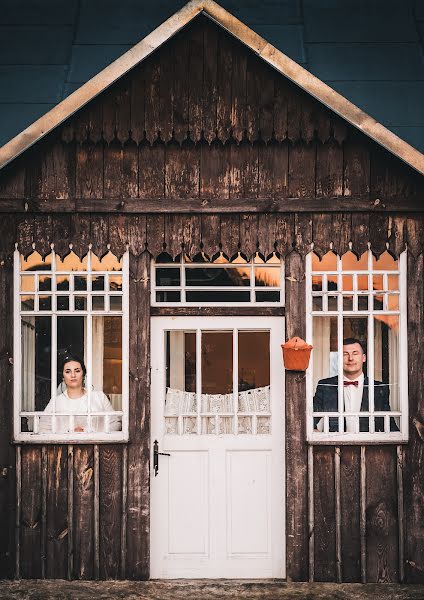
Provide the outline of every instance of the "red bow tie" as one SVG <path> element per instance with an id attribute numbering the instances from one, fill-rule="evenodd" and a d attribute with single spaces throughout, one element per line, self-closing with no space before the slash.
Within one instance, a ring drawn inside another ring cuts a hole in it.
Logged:
<path id="1" fill-rule="evenodd" d="M 344 384 L 344 387 L 352 385 L 356 387 L 358 387 L 358 381 L 344 381 L 343 386 Z"/>

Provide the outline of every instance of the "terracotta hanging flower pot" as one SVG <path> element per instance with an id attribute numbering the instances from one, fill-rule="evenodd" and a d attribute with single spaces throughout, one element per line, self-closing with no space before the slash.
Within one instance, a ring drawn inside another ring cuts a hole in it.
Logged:
<path id="1" fill-rule="evenodd" d="M 311 351 L 314 346 L 307 344 L 301 337 L 293 337 L 284 344 L 281 345 L 282 348 L 284 365 L 286 370 L 297 371 L 304 371 L 308 368 Z"/>

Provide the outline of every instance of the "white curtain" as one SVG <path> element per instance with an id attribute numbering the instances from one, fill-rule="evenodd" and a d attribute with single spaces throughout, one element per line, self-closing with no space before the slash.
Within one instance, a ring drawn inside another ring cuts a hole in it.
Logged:
<path id="1" fill-rule="evenodd" d="M 35 316 L 27 316 L 22 319 L 22 394 L 21 398 L 22 402 L 21 406 L 21 410 L 26 411 L 35 411 L 35 342 L 36 338 L 35 333 Z"/>

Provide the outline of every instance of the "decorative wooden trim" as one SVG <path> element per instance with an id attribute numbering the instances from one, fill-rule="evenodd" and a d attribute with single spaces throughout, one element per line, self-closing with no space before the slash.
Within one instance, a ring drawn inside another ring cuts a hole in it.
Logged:
<path id="1" fill-rule="evenodd" d="M 294 61 L 273 46 L 212 0 L 192 0 L 137 44 L 90 80 L 19 134 L 0 149 L 0 169 L 41 139 L 147 57 L 201 13 L 206 15 L 240 41 L 272 67 L 364 133 L 424 175 L 424 155 L 408 144 Z"/>
<path id="2" fill-rule="evenodd" d="M 278 307 L 262 307 L 258 304 L 253 306 L 237 307 L 226 306 L 196 307 L 162 307 L 158 306 L 150 308 L 150 315 L 152 316 L 258 316 L 276 316 L 280 317 L 285 315 L 285 308 L 280 306 Z"/>
<path id="3" fill-rule="evenodd" d="M 221 198 L 208 199 L 200 198 L 189 199 L 176 197 L 166 197 L 146 199 L 134 198 L 127 199 L 117 198 L 107 198 L 39 199 L 27 198 L 23 199 L 9 198 L 0 198 L 0 213 L 47 214 L 105 213 L 116 214 L 179 214 L 188 213 L 192 214 L 273 213 L 358 213 L 381 214 L 390 212 L 415 213 L 424 213 L 423 198 L 416 197 L 411 201 L 404 198 L 394 198 L 381 201 L 377 198 L 366 196 L 352 196 L 348 197 L 334 196 L 335 197 L 279 198 L 251 198 L 247 199 L 239 198 L 230 200 Z"/>

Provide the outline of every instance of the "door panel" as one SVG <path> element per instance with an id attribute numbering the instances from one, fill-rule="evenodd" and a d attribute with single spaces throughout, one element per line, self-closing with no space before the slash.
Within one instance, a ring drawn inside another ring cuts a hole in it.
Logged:
<path id="1" fill-rule="evenodd" d="M 284 381 L 280 345 L 283 340 L 284 322 L 283 318 L 249 317 L 224 318 L 210 317 L 159 317 L 152 319 L 152 443 L 157 439 L 160 451 L 170 455 L 158 455 L 159 470 L 156 478 L 152 469 L 151 492 L 151 576 L 155 578 L 202 577 L 285 577 L 284 552 Z"/>

